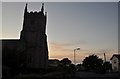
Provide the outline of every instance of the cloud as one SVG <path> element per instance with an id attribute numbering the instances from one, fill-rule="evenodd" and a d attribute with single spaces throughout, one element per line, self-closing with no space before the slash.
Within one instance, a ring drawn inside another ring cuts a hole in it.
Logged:
<path id="1" fill-rule="evenodd" d="M 85 41 L 72 41 L 72 42 L 49 42 L 49 48 L 52 49 L 53 51 L 57 51 L 60 50 L 60 51 L 67 51 L 70 52 L 70 51 L 73 51 L 76 48 L 81 46 L 84 46 L 87 43 Z M 88 51 L 86 49 L 82 49 L 82 47 L 81 47 L 81 49 L 80 49 L 81 51 Z M 83 48 L 85 48 L 85 47 L 83 47 Z"/>
<path id="2" fill-rule="evenodd" d="M 74 48 L 75 46 L 73 45 L 84 44 L 81 40 L 80 42 L 76 41 L 74 42 L 67 43 L 69 42 L 65 43 L 53 42 L 49 42 L 48 46 L 49 48 L 49 58 L 52 59 L 59 59 L 60 60 L 64 58 L 68 58 L 73 61 L 74 52 Z M 84 56 L 85 55 L 81 55 L 83 54 L 87 51 L 89 50 L 87 49 L 81 49 L 80 51 L 76 51 L 77 54 L 78 52 L 78 57 L 80 55 L 79 59 L 80 58 L 82 59 L 80 59 L 81 61 Z"/>
<path id="3" fill-rule="evenodd" d="M 55 45 L 58 44 L 56 45 L 67 46 L 71 46 L 78 45 L 82 45 L 86 44 L 86 41 L 78 40 L 80 41 L 76 41 L 64 42 L 48 42 L 51 44 Z"/>
<path id="4" fill-rule="evenodd" d="M 71 46 L 78 45 L 82 45 L 86 44 L 86 41 L 78 40 L 80 41 L 74 41 L 63 43 L 62 44 L 62 45 L 67 46 Z"/>
<path id="5" fill-rule="evenodd" d="M 49 43 L 49 46 L 50 52 L 54 52 L 59 51 L 63 52 L 64 51 L 65 52 L 73 50 L 69 48 L 70 47 L 63 44 L 57 43 Z"/>
<path id="6" fill-rule="evenodd" d="M 80 41 L 76 41 L 74 42 L 61 43 L 57 42 L 49 42 L 48 46 L 49 48 L 49 58 L 52 59 L 50 58 L 55 59 L 59 59 L 60 60 L 64 58 L 68 58 L 73 61 L 74 59 L 73 55 L 74 57 L 74 51 L 75 45 L 79 45 L 80 43 L 81 47 L 82 48 L 78 51 L 76 51 L 76 59 L 78 63 L 82 62 L 84 58 L 92 54 L 94 54 L 103 59 L 104 61 L 104 52 L 106 55 L 107 60 L 110 60 L 111 56 L 115 53 L 117 53 L 117 50 L 113 49 L 94 49 L 96 48 L 92 49 L 94 48 L 90 49 L 92 48 L 82 47 L 82 45 L 84 45 L 87 43 Z"/>

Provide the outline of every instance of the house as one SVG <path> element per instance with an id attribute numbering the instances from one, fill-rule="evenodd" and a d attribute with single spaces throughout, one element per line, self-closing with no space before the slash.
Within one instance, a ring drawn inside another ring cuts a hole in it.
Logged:
<path id="1" fill-rule="evenodd" d="M 120 72 L 120 54 L 113 54 L 113 55 L 110 60 L 111 60 L 112 64 L 112 68 L 113 72 Z"/>
<path id="2" fill-rule="evenodd" d="M 51 67 L 57 67 L 60 63 L 61 62 L 57 59 L 49 59 L 48 62 L 48 66 Z"/>

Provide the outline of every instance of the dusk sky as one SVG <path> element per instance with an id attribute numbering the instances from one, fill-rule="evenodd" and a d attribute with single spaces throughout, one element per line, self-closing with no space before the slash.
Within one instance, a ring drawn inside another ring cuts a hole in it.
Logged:
<path id="1" fill-rule="evenodd" d="M 80 63 L 85 57 L 89 55 L 94 54 L 98 55 L 101 58 L 103 58 L 103 53 L 106 53 L 107 59 L 108 60 L 109 60 L 113 53 L 118 53 L 118 3 L 116 2 L 58 2 L 60 3 L 54 2 L 45 2 L 45 10 L 47 13 L 47 26 L 46 24 L 47 30 L 49 53 L 49 58 L 52 59 L 62 59 L 67 57 L 68 58 L 73 61 L 73 50 L 79 47 L 81 49 L 78 51 L 76 51 L 77 59 L 77 63 Z M 0 36 L 1 39 L 19 39 L 20 37 L 20 31 L 22 30 L 23 24 L 23 19 L 25 4 L 27 3 L 23 2 L 16 2 L 12 3 L 8 2 L 4 2 L 3 4 L 2 2 L 2 32 L 0 31 L 2 35 L 3 36 Z M 28 11 L 37 11 L 41 10 L 41 8 L 42 4 L 40 2 L 36 2 L 32 3 L 28 2 Z"/>

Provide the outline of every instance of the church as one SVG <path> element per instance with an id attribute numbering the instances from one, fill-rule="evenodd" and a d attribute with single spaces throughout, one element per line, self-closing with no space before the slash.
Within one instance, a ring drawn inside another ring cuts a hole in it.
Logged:
<path id="1" fill-rule="evenodd" d="M 22 53 L 23 51 L 26 55 L 26 60 L 25 62 L 27 67 L 34 68 L 47 68 L 48 64 L 48 47 L 47 42 L 46 27 L 46 23 L 47 15 L 46 11 L 44 14 L 44 3 L 42 3 L 42 6 L 40 11 L 38 12 L 32 12 L 34 11 L 29 12 L 27 8 L 28 7 L 26 3 L 26 5 L 24 11 L 24 15 L 23 26 L 22 30 L 20 34 L 20 39 L 2 39 L 2 58 L 4 54 L 5 53 L 9 53 L 10 55 L 10 50 L 14 51 L 16 53 L 20 54 L 22 58 L 21 52 Z M 4 61 L 3 58 L 2 60 Z M 8 60 L 10 59 L 5 59 Z"/>

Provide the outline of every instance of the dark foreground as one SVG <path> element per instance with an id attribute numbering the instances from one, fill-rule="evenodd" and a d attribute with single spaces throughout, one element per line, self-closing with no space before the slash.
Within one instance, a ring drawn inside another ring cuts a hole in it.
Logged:
<path id="1" fill-rule="evenodd" d="M 120 76 L 118 73 L 110 73 L 102 74 L 98 74 L 91 72 L 76 72 L 75 77 L 75 79 L 120 79 L 119 75 Z"/>
<path id="2" fill-rule="evenodd" d="M 53 73 L 49 73 L 42 75 L 44 74 L 40 75 L 42 74 L 32 74 L 26 75 L 20 74 L 11 78 L 10 77 L 4 78 L 1 79 L 120 79 L 120 74 L 118 73 L 110 73 L 102 74 L 98 74 L 91 72 L 77 72 L 74 74 L 70 74 L 66 73 L 68 74 L 61 72 L 51 72 Z"/>

